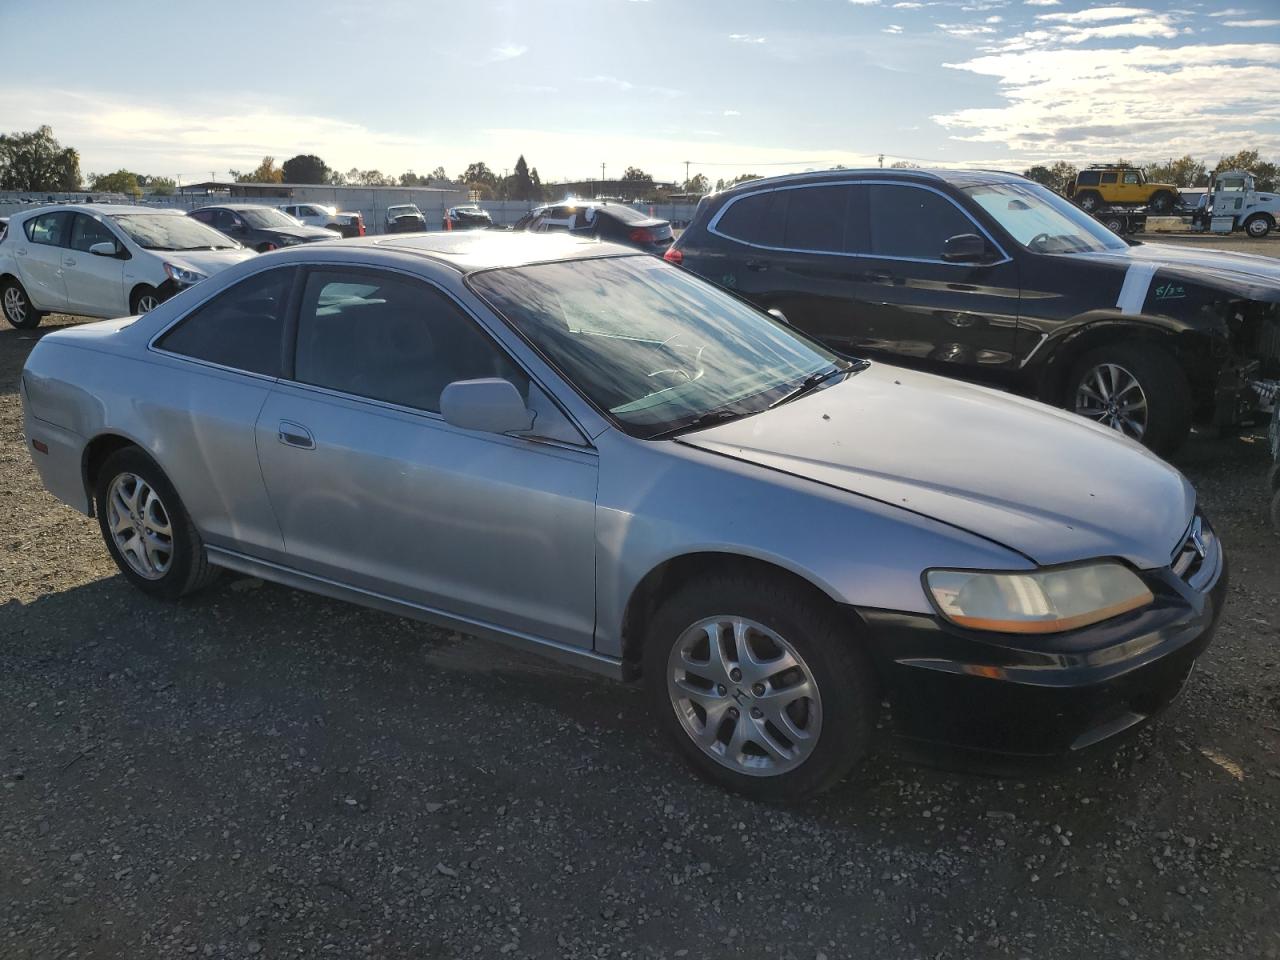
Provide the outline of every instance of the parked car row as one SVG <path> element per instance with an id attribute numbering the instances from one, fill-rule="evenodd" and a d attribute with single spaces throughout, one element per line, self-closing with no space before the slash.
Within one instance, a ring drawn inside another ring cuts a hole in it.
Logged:
<path id="1" fill-rule="evenodd" d="M 574 233 L 443 232 L 291 246 L 235 264 L 136 317 L 58 329 L 33 346 L 20 381 L 25 433 L 39 477 L 57 498 L 98 520 L 105 546 L 126 580 L 152 596 L 175 599 L 205 586 L 224 568 L 504 641 L 644 686 L 656 723 L 700 775 L 753 798 L 798 801 L 838 783 L 868 752 L 886 698 L 900 733 L 954 750 L 1063 757 L 1142 725 L 1173 700 L 1220 620 L 1228 580 L 1225 553 L 1185 477 L 1121 433 L 1036 402 L 831 349 L 817 338 L 937 365 L 999 363 L 1057 344 L 1055 317 L 1097 310 L 1123 328 L 1164 308 L 1150 281 L 1212 310 L 1206 288 L 1152 260 L 1124 256 L 1100 227 L 1058 208 L 1019 178 L 840 173 L 760 182 L 709 199 L 668 259 Z M 1078 355 L 1102 379 L 1081 381 L 1082 397 L 1128 417 L 1133 390 L 1118 380 L 1178 340 L 1144 339 L 1116 372 L 1094 359 L 1105 338 Z M 18 221 L 27 254 L 101 223 Z M 172 214 L 162 226 L 196 231 L 210 247 L 226 241 L 195 221 Z M 1019 302 L 1037 304 L 1025 344 Z M 108 217 L 111 232 L 130 236 L 127 213 Z M 788 323 L 748 302 L 786 308 Z M 1233 289 L 1260 291 L 1256 276 Z"/>
<path id="2" fill-rule="evenodd" d="M 362 213 L 339 211 L 336 207 L 315 203 L 282 204 L 278 209 L 302 223 L 309 226 L 325 228 L 339 233 L 344 237 L 365 236 L 366 229 Z"/>

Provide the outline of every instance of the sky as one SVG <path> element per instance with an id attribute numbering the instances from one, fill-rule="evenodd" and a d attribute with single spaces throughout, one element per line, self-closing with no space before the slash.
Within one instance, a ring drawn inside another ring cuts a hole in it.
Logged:
<path id="1" fill-rule="evenodd" d="M 0 36 L 5 38 L 5 82 L 0 88 L 0 130 L 28 130 L 48 123 L 63 145 L 78 148 L 84 174 L 125 169 L 191 182 L 255 167 L 264 155 L 317 154 L 333 168 L 458 173 L 480 159 L 501 175 L 522 153 L 545 181 L 618 176 L 633 164 L 660 180 L 683 180 L 686 168 L 710 179 L 834 166 L 871 166 L 903 159 L 921 165 L 1023 168 L 1034 163 L 1161 160 L 1187 153 L 1209 161 L 1248 147 L 1280 160 L 1280 0 L 1107 4 L 1060 0 L 373 0 L 369 2 L 186 0 L 0 0 Z"/>

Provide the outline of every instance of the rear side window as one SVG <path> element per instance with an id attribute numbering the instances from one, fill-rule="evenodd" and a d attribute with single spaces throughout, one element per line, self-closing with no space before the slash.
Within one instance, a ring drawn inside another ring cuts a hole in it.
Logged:
<path id="1" fill-rule="evenodd" d="M 1117 173 L 1113 171 L 1104 173 L 1101 176 L 1101 184 L 1113 184 L 1117 183 Z"/>
<path id="2" fill-rule="evenodd" d="M 944 242 L 953 235 L 978 233 L 978 228 L 952 201 L 933 191 L 905 185 L 877 184 L 868 188 L 870 244 L 871 254 L 882 257 L 929 260 L 941 260 Z"/>
<path id="3" fill-rule="evenodd" d="M 743 242 L 767 246 L 781 246 L 783 241 L 786 211 L 792 191 L 773 191 L 765 193 L 748 195 L 732 202 L 720 217 L 715 229 L 718 233 Z"/>
<path id="4" fill-rule="evenodd" d="M 25 228 L 28 239 L 34 243 L 55 246 L 67 246 L 69 242 L 69 231 L 72 215 L 67 212 L 53 212 L 32 218 L 26 221 Z"/>
<path id="5" fill-rule="evenodd" d="M 1083 171 L 1078 174 L 1077 180 L 1077 184 L 1081 186 L 1095 186 L 1099 184 L 1100 175 L 1098 171 Z"/>
<path id="6" fill-rule="evenodd" d="M 315 270 L 309 274 L 299 311 L 295 369 L 298 382 L 436 413 L 443 388 L 456 380 L 496 377 L 506 378 L 527 393 L 528 379 L 512 360 L 445 295 L 422 283 L 375 270 Z"/>
<path id="7" fill-rule="evenodd" d="M 285 305 L 296 268 L 288 267 L 259 273 L 223 291 L 183 320 L 156 343 L 160 349 L 236 369 L 273 377 L 280 376 Z"/>

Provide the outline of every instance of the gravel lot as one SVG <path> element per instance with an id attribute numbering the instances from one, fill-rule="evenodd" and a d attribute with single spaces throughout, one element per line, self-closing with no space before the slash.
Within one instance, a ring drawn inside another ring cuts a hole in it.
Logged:
<path id="1" fill-rule="evenodd" d="M 1262 437 L 1193 441 L 1179 459 L 1213 517 L 1233 560 L 1231 600 L 1218 637 L 1170 713 L 1131 742 L 1064 770 L 998 779 L 918 765 L 889 739 L 853 780 L 812 805 L 786 811 L 747 803 L 696 781 L 652 733 L 639 692 L 450 633 L 252 580 L 227 577 L 211 590 L 175 606 L 147 599 L 117 576 L 92 522 L 59 505 L 40 488 L 23 444 L 16 378 L 35 336 L 0 330 L 0 591 L 0 957 L 548 957 L 1203 958 L 1280 956 L 1280 654 L 1280 539 L 1266 526 Z M 1280 246 L 1242 241 L 1250 253 Z M 73 321 L 52 317 L 40 331 Z"/>

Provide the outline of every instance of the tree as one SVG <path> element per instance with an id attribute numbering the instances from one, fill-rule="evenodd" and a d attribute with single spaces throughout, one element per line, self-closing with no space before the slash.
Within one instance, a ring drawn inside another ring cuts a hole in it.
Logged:
<path id="1" fill-rule="evenodd" d="M 236 176 L 236 181 L 244 183 L 279 183 L 284 181 L 283 171 L 275 165 L 274 157 L 264 156 L 258 167 L 250 173 Z"/>
<path id="2" fill-rule="evenodd" d="M 1205 164 L 1188 155 L 1165 163 L 1157 163 L 1146 165 L 1145 172 L 1148 180 L 1158 183 L 1167 183 L 1179 187 L 1207 186 L 1207 170 Z"/>
<path id="3" fill-rule="evenodd" d="M 623 181 L 640 183 L 645 182 L 652 183 L 652 176 L 643 170 L 636 167 L 628 166 L 625 171 L 621 179 Z"/>
<path id="4" fill-rule="evenodd" d="M 360 171 L 358 178 L 360 184 L 367 186 L 388 186 L 395 185 L 395 181 L 391 178 L 383 174 L 378 169 Z"/>
<path id="5" fill-rule="evenodd" d="M 427 178 L 418 176 L 411 170 L 409 170 L 399 176 L 398 180 L 398 184 L 403 187 L 427 186 L 429 182 Z"/>
<path id="6" fill-rule="evenodd" d="M 919 164 L 904 160 L 894 161 L 890 166 L 891 169 L 919 169 Z"/>
<path id="7" fill-rule="evenodd" d="M 684 183 L 684 192 L 687 194 L 707 194 L 710 190 L 710 184 L 708 179 L 704 174 L 698 173 Z"/>
<path id="8" fill-rule="evenodd" d="M 536 200 L 542 200 L 544 196 L 543 186 L 538 172 L 536 167 L 530 170 L 531 192 L 531 199 Z"/>
<path id="9" fill-rule="evenodd" d="M 328 182 L 330 170 L 323 160 L 316 155 L 297 155 L 285 161 L 282 167 L 283 182 L 305 184 L 322 184 Z"/>
<path id="10" fill-rule="evenodd" d="M 151 194 L 159 196 L 170 196 L 174 194 L 176 189 L 176 184 L 173 179 L 159 176 L 149 177 L 146 186 Z"/>
<path id="11" fill-rule="evenodd" d="M 89 185 L 90 190 L 96 192 L 128 194 L 139 198 L 143 193 L 138 175 L 123 168 L 113 173 L 101 174 L 90 174 Z"/>
<path id="12" fill-rule="evenodd" d="M 449 181 L 449 178 L 443 166 L 438 166 L 429 174 L 429 181 Z"/>
<path id="13" fill-rule="evenodd" d="M 340 186 L 345 185 L 347 181 L 346 175 L 339 171 L 331 169 L 324 182 L 331 185 Z"/>
<path id="14" fill-rule="evenodd" d="M 63 148 L 53 136 L 51 127 L 44 125 L 33 131 L 0 135 L 0 189 L 37 192 L 52 191 L 78 191 L 81 186 L 80 157 L 74 148 Z"/>
<path id="15" fill-rule="evenodd" d="M 533 185 L 528 165 L 522 153 L 516 161 L 511 186 L 511 190 L 516 200 L 528 201 L 532 199 Z"/>
<path id="16" fill-rule="evenodd" d="M 485 185 L 491 188 L 496 185 L 497 177 L 487 166 L 484 162 L 477 162 L 469 165 L 460 180 L 469 186 L 478 185 Z"/>
<path id="17" fill-rule="evenodd" d="M 1261 160 L 1258 150 L 1243 150 L 1234 154 L 1221 157 L 1215 167 L 1215 171 L 1225 171 L 1235 169 L 1249 171 L 1255 175 L 1257 189 L 1270 192 L 1276 189 L 1279 171 L 1276 164 Z"/>
<path id="18" fill-rule="evenodd" d="M 1064 195 L 1068 185 L 1074 183 L 1078 170 L 1073 164 L 1063 161 L 1059 161 L 1047 167 L 1042 165 L 1033 166 L 1023 172 L 1023 176 Z"/>

